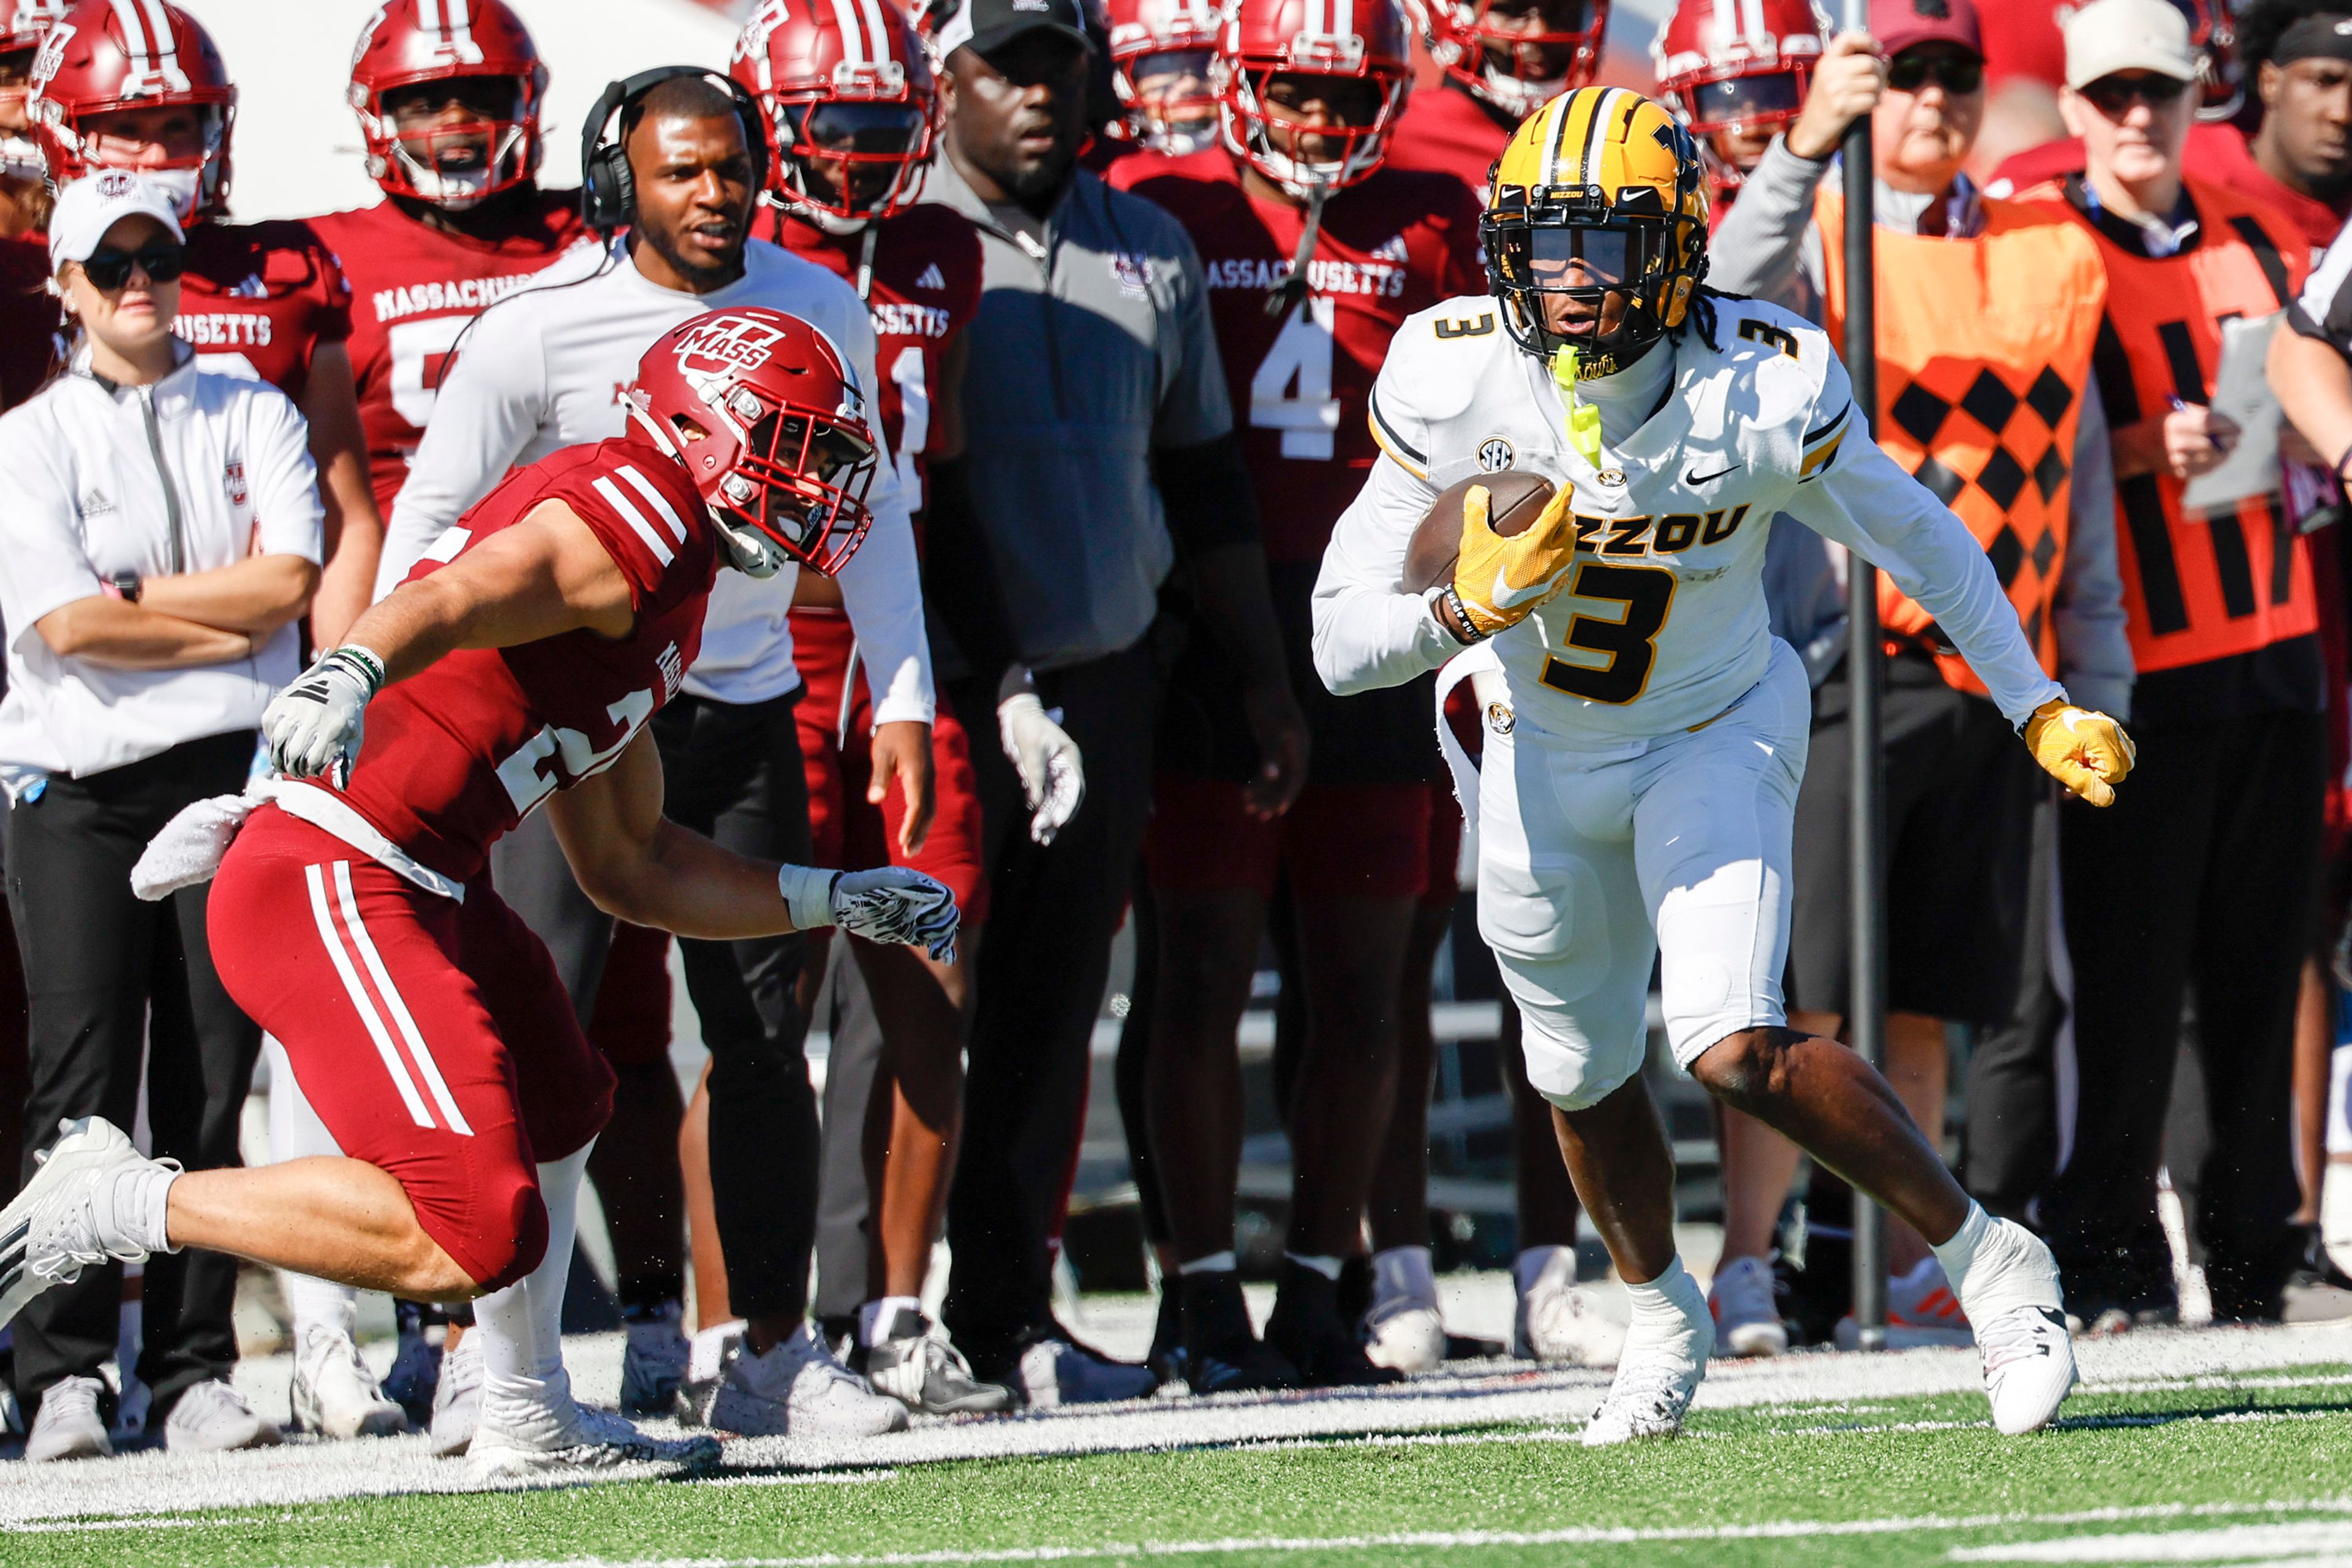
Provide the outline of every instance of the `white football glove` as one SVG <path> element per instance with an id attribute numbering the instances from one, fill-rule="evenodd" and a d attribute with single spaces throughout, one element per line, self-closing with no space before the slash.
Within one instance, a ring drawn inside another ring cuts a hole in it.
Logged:
<path id="1" fill-rule="evenodd" d="M 830 924 L 879 944 L 920 945 L 937 963 L 954 963 L 960 912 L 950 890 L 925 874 L 895 866 L 848 874 L 789 865 L 779 870 L 779 886 L 795 929 L 803 931 Z"/>
<path id="2" fill-rule="evenodd" d="M 1047 714 L 1037 694 L 1024 690 L 1002 700 L 997 708 L 1002 747 L 1021 778 L 1026 805 L 1034 814 L 1029 836 L 1040 846 L 1050 845 L 1077 810 L 1084 797 L 1085 783 L 1080 750 L 1068 734 Z"/>
<path id="3" fill-rule="evenodd" d="M 369 649 L 350 643 L 320 656 L 309 669 L 272 700 L 263 716 L 262 730 L 273 764 L 287 777 L 304 778 L 325 776 L 338 788 L 345 786 L 363 740 L 363 708 L 387 679 L 383 663 Z"/>

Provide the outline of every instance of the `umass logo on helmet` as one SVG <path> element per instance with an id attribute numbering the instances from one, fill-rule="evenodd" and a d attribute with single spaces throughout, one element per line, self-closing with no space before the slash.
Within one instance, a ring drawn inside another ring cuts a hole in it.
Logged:
<path id="1" fill-rule="evenodd" d="M 767 363 L 787 335 L 784 329 L 747 317 L 724 317 L 696 328 L 680 342 L 677 351 L 679 368 L 690 374 L 719 375 L 732 370 L 750 371 Z"/>

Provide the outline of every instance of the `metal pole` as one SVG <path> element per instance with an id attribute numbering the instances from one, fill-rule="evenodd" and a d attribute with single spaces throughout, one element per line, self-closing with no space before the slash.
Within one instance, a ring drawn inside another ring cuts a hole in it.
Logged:
<path id="1" fill-rule="evenodd" d="M 1848 669 L 1853 789 L 1850 854 L 1850 901 L 1853 920 L 1849 1035 L 1853 1047 L 1874 1068 L 1883 1062 L 1885 1025 L 1885 793 L 1881 742 L 1884 655 L 1877 609 L 1878 571 L 1857 554 L 1848 554 L 1849 635 Z M 1874 431 L 1878 403 L 1874 315 L 1874 184 L 1871 121 L 1867 115 L 1855 119 L 1843 140 L 1845 319 L 1843 348 L 1857 413 Z M 1876 1205 L 1856 1190 L 1853 1208 L 1853 1297 L 1861 1349 L 1885 1349 L 1886 1311 L 1884 1219 Z M 1844 0 L 1844 27 L 1850 31 L 1868 31 L 1868 0 Z"/>

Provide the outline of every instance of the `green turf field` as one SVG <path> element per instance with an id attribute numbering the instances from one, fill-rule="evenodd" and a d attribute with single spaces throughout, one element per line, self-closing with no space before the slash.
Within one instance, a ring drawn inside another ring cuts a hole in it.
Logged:
<path id="1" fill-rule="evenodd" d="M 7 1568 L 219 1565 L 267 1568 L 624 1563 L 692 1564 L 1184 1561 L 1217 1564 L 1890 1563 L 2021 1562 L 2352 1564 L 2352 1370 L 2339 1364 L 2226 1377 L 2158 1380 L 2126 1391 L 2077 1394 L 2056 1430 L 2011 1440 L 1991 1432 L 1976 1394 L 1701 1411 L 1679 1441 L 1587 1454 L 1569 1428 L 1518 1426 L 1072 1458 L 978 1460 L 814 1473 L 730 1469 L 718 1481 L 661 1481 L 467 1496 L 412 1496 L 14 1528 L 0 1542 Z"/>

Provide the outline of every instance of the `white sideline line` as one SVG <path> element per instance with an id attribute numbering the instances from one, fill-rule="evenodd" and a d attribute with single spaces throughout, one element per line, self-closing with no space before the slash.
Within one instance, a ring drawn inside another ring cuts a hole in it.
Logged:
<path id="1" fill-rule="evenodd" d="M 10 1523 L 6 1528 L 9 1533 L 70 1533 L 86 1531 L 214 1527 L 229 1521 L 226 1520 L 139 1516 L 126 1519 L 105 1519 Z"/>
<path id="2" fill-rule="evenodd" d="M 2300 1502 L 2168 1504 L 2121 1507 L 2042 1515 L 1915 1516 L 1845 1521 L 1791 1521 L 1756 1524 L 1640 1529 L 1578 1527 L 1536 1531 L 1480 1531 L 1329 1537 L 1266 1537 L 857 1555 L 831 1553 L 789 1557 L 728 1557 L 612 1559 L 585 1557 L 504 1563 L 501 1568 L 928 1568 L 932 1565 L 1072 1562 L 1106 1558 L 1178 1557 L 1238 1552 L 1278 1552 L 1391 1549 L 1444 1551 L 1506 1546 L 1596 1545 L 1883 1535 L 2009 1528 L 2041 1528 L 2167 1519 L 2302 1513 L 2352 1514 L 2352 1498 Z"/>
<path id="3" fill-rule="evenodd" d="M 898 1479 L 898 1472 L 895 1468 L 842 1472 L 809 1472 L 729 1476 L 723 1475 L 688 1483 L 701 1488 L 725 1488 L 796 1486 L 852 1486 L 881 1483 Z"/>

